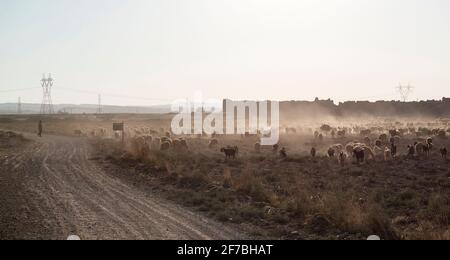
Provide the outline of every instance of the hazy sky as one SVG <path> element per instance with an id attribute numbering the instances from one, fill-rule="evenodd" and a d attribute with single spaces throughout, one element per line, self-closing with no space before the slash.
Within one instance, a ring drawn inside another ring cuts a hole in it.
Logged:
<path id="1" fill-rule="evenodd" d="M 178 98 L 192 97 L 195 91 L 202 91 L 206 97 L 245 99 L 311 100 L 315 97 L 342 100 L 367 99 L 400 99 L 394 88 L 401 82 L 415 86 L 413 99 L 439 99 L 450 94 L 450 1 L 446 0 L 128 0 L 0 0 L 0 102 L 15 102 L 20 95 L 23 102 L 41 102 L 41 92 L 39 82 L 43 72 L 51 72 L 55 79 L 53 98 L 55 103 L 97 103 L 97 93 L 103 94 L 103 103 L 127 105 L 149 105 L 157 103 L 166 103 Z M 6 90 L 34 88 L 38 88 L 11 92 Z"/>

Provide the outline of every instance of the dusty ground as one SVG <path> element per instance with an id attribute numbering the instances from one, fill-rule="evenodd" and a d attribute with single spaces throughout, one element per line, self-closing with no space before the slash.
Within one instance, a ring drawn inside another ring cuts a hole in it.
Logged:
<path id="1" fill-rule="evenodd" d="M 368 235 L 376 234 L 385 239 L 449 239 L 450 197 L 450 173 L 449 162 L 441 159 L 435 151 L 430 159 L 421 158 L 407 159 L 402 155 L 394 161 L 370 161 L 358 166 L 350 160 L 343 168 L 334 160 L 321 155 L 314 159 L 307 155 L 292 153 L 285 160 L 268 150 L 258 154 L 251 151 L 251 142 L 246 143 L 239 138 L 221 139 L 221 145 L 229 145 L 239 144 L 242 151 L 237 160 L 227 160 L 215 149 L 207 149 L 207 140 L 189 139 L 190 148 L 189 152 L 163 152 L 153 151 L 146 159 L 137 159 L 123 151 L 118 144 L 103 144 L 103 149 L 99 152 L 108 171 L 117 171 L 110 164 L 117 165 L 125 176 L 145 185 L 156 188 L 172 200 L 207 214 L 211 217 L 223 222 L 248 226 L 252 236 L 273 239 L 365 239 Z M 292 147 L 296 142 L 284 140 Z M 99 147 L 98 141 L 94 141 L 94 146 Z"/>
<path id="2" fill-rule="evenodd" d="M 255 138 L 244 138 L 237 136 L 219 138 L 220 145 L 212 149 L 207 148 L 210 137 L 185 137 L 189 146 L 189 151 L 152 151 L 145 157 L 135 155 L 128 145 L 122 146 L 119 140 L 114 140 L 110 131 L 112 122 L 126 121 L 128 134 L 133 134 L 133 130 L 148 127 L 155 130 L 169 127 L 168 117 L 103 115 L 99 117 L 81 115 L 46 118 L 44 126 L 46 132 L 61 136 L 51 140 L 44 139 L 24 147 L 9 148 L 5 151 L 16 159 L 7 164 L 1 163 L 3 169 L 15 169 L 1 172 L 16 172 L 25 167 L 31 168 L 25 178 L 11 178 L 18 174 L 2 175 L 0 185 L 10 194 L 21 193 L 30 194 L 26 196 L 6 195 L 15 214 L 3 210 L 5 230 L 22 229 L 37 237 L 62 237 L 71 232 L 83 232 L 87 238 L 98 238 L 100 230 L 111 229 L 115 234 L 108 234 L 107 238 L 121 237 L 128 231 L 129 238 L 146 237 L 141 228 L 150 230 L 154 226 L 143 220 L 145 215 L 160 214 L 146 212 L 156 204 L 168 210 L 181 210 L 174 203 L 193 211 L 194 219 L 181 217 L 178 221 L 187 221 L 193 227 L 206 233 L 210 230 L 224 230 L 221 223 L 239 228 L 253 238 L 294 239 L 364 239 L 375 233 L 385 239 L 450 239 L 450 163 L 440 158 L 439 149 L 442 145 L 450 148 L 450 138 L 434 138 L 435 147 L 430 158 L 418 157 L 411 159 L 405 158 L 406 147 L 420 139 L 413 135 L 404 135 L 398 146 L 399 157 L 386 162 L 379 158 L 357 165 L 351 158 L 341 167 L 336 160 L 326 157 L 327 148 L 334 143 L 346 143 L 364 138 L 358 132 L 343 138 L 326 137 L 321 143 L 314 139 L 312 133 L 282 135 L 280 145 L 287 148 L 288 157 L 284 159 L 266 147 L 259 154 L 254 151 Z M 0 118 L 0 128 L 33 132 L 37 125 L 38 117 Z M 383 131 L 405 126 L 408 121 L 398 122 L 391 120 L 371 121 L 368 126 L 358 120 L 359 127 L 382 126 Z M 239 157 L 235 160 L 225 160 L 220 147 L 239 145 Z M 444 127 L 438 122 L 423 121 L 415 123 L 416 127 Z M 110 133 L 105 137 L 91 136 L 90 131 L 104 127 Z M 208 236 L 231 238 L 239 236 L 233 231 Z M 206 224 L 196 221 L 198 214 L 215 220 Z M 72 138 L 74 129 L 83 131 L 84 138 Z M 317 158 L 311 158 L 309 151 L 314 146 L 318 152 Z M 126 228 L 114 229 L 111 224 L 128 223 Z M 34 205 L 43 205 L 43 211 L 35 210 L 37 206 L 22 207 L 13 205 Z M 158 229 L 153 238 L 164 238 L 165 233 Z M 42 235 L 41 230 L 57 230 L 49 232 L 57 235 Z M 371 133 L 370 137 L 374 142 L 380 133 Z M 341 122 L 354 128 L 356 122 Z M 99 205 L 114 213 L 109 216 Z M 318 127 L 305 125 L 304 129 Z M 20 150 L 25 150 L 25 154 L 19 155 Z"/>
<path id="3" fill-rule="evenodd" d="M 25 135 L 32 141 L 11 146 L 1 146 L 0 154 L 0 239 L 64 239 L 71 234 L 75 234 L 84 239 L 235 239 L 244 237 L 239 232 L 161 199 L 154 194 L 138 188 L 133 184 L 125 182 L 106 173 L 90 156 L 90 148 L 86 139 L 52 136 L 47 135 L 40 139 L 32 135 Z"/>

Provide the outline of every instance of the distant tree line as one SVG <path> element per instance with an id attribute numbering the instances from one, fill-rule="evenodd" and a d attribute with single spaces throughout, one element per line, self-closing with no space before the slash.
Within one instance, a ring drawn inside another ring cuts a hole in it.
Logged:
<path id="1" fill-rule="evenodd" d="M 316 100 L 312 102 L 304 101 L 291 101 L 281 102 L 280 105 L 281 114 L 282 118 L 314 118 L 320 116 L 347 117 L 350 116 L 354 117 L 365 116 L 385 117 L 394 116 L 406 116 L 404 117 L 415 116 L 442 117 L 450 117 L 450 98 L 444 98 L 441 100 L 433 100 L 413 102 L 387 101 L 379 101 L 375 102 L 363 101 L 356 101 L 342 102 L 336 105 L 332 100 Z"/>

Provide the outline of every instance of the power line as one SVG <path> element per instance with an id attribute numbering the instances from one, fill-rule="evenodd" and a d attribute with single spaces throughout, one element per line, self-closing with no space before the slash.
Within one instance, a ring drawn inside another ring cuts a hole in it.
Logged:
<path id="1" fill-rule="evenodd" d="M 156 101 L 172 101 L 172 99 L 160 99 L 154 98 L 138 97 L 134 96 L 122 95 L 114 93 L 102 93 L 102 97 L 106 97 L 104 96 L 110 97 L 117 98 L 130 99 L 137 100 Z M 98 93 L 93 91 L 79 90 L 68 88 L 58 86 L 57 89 L 59 91 L 64 91 L 80 93 L 85 94 L 94 95 L 98 96 Z"/>
<path id="2" fill-rule="evenodd" d="M 22 114 L 22 106 L 21 97 L 19 97 L 18 100 L 17 114 L 20 114 L 18 115 Z"/>
<path id="3" fill-rule="evenodd" d="M 113 93 L 107 93 L 101 95 L 111 97 L 129 99 L 139 100 L 158 101 L 171 101 L 171 99 L 165 99 L 149 98 L 132 96 L 124 95 Z M 68 88 L 59 87 L 55 90 L 60 91 L 64 91 L 80 93 L 85 94 L 96 95 L 97 97 L 98 93 L 96 92 L 83 90 L 79 90 Z M 0 93 L 17 92 L 31 90 L 39 89 L 43 87 L 42 86 L 40 87 L 35 87 L 18 89 L 0 90 Z"/>
<path id="4" fill-rule="evenodd" d="M 31 88 L 27 88 L 17 89 L 1 90 L 0 91 L 2 93 L 13 92 L 17 92 L 31 90 L 40 88 L 42 87 L 33 87 Z"/>

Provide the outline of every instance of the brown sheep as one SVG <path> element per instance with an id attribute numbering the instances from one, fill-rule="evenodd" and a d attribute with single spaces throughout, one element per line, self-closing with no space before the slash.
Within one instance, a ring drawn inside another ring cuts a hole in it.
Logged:
<path id="1" fill-rule="evenodd" d="M 171 143 L 166 141 L 167 142 L 162 142 L 161 145 L 160 150 L 162 151 L 166 151 L 170 149 L 172 145 Z"/>
<path id="2" fill-rule="evenodd" d="M 356 157 L 358 164 L 359 162 L 363 162 L 366 158 L 370 157 L 372 160 L 376 160 L 376 157 L 372 149 L 364 144 L 358 143 L 350 143 L 346 146 L 346 150 L 349 155 L 353 155 Z"/>
<path id="3" fill-rule="evenodd" d="M 425 154 L 428 158 L 430 154 L 433 147 L 433 139 L 431 138 L 427 138 L 425 142 L 420 142 L 414 144 L 415 152 L 419 155 Z"/>
<path id="4" fill-rule="evenodd" d="M 232 159 L 236 159 L 236 157 L 238 153 L 238 148 L 236 145 L 235 147 L 231 147 L 223 148 L 221 150 L 222 153 L 224 153 L 227 159 L 232 158 Z"/>
<path id="5" fill-rule="evenodd" d="M 354 148 L 353 152 L 356 158 L 358 164 L 363 163 L 365 159 L 365 154 L 364 149 L 360 146 L 358 146 Z"/>

